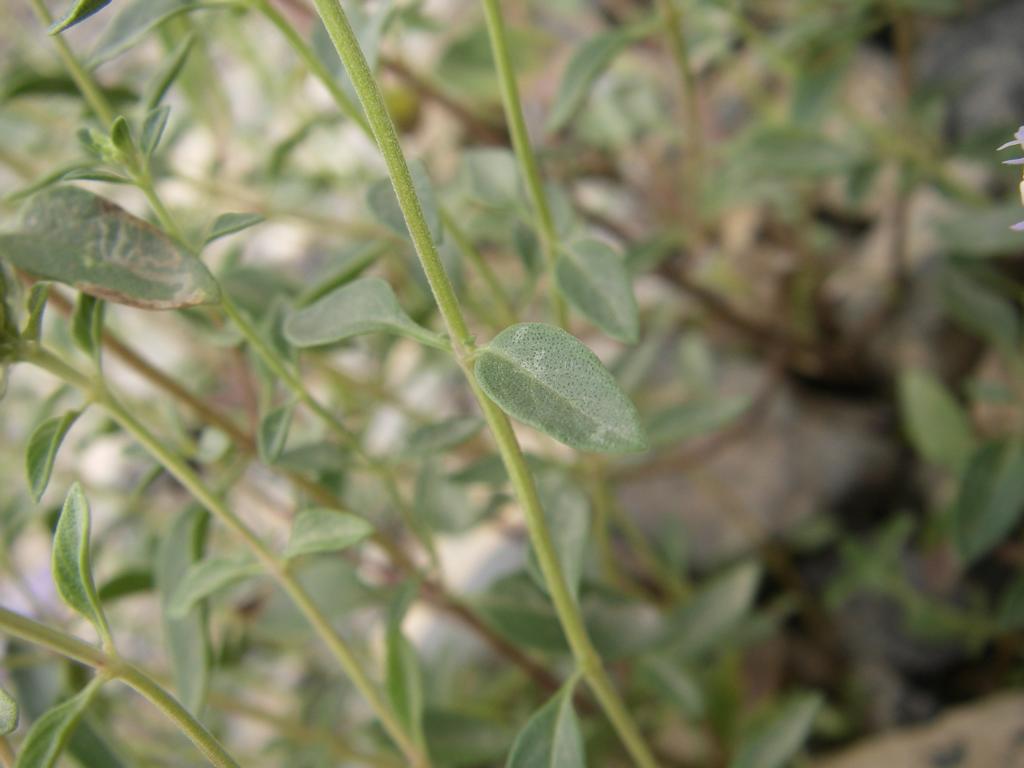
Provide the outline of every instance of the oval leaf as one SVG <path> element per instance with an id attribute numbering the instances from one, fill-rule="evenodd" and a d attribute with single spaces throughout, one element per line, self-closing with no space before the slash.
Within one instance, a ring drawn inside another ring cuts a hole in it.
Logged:
<path id="1" fill-rule="evenodd" d="M 158 229 L 103 198 L 76 187 L 63 186 L 47 189 L 33 197 L 26 207 L 19 232 L 0 236 L 0 258 L 33 275 L 70 285 L 88 294 L 115 302 L 148 309 L 168 309 L 216 302 L 220 298 L 218 285 L 205 266 Z"/>
<path id="2" fill-rule="evenodd" d="M 597 35 L 583 43 L 574 53 L 562 78 L 556 98 L 546 125 L 547 132 L 556 132 L 566 124 L 583 104 L 592 85 L 601 73 L 608 68 L 617 55 L 628 46 L 632 38 L 632 30 L 623 28 Z"/>
<path id="3" fill-rule="evenodd" d="M 905 434 L 919 454 L 928 461 L 941 465 L 954 472 L 959 472 L 967 462 L 974 446 L 974 440 L 968 418 L 963 409 L 946 387 L 932 375 L 923 371 L 907 371 L 901 375 L 899 382 L 900 406 Z"/>
<path id="4" fill-rule="evenodd" d="M 447 348 L 447 343 L 443 337 L 416 324 L 401 307 L 390 286 L 379 278 L 368 277 L 355 280 L 331 292 L 309 305 L 291 313 L 284 324 L 284 335 L 288 342 L 298 347 L 309 347 L 335 343 L 358 335 L 375 332 L 383 332 L 408 336 L 431 346 Z"/>
<path id="5" fill-rule="evenodd" d="M 14 768 L 51 768 L 55 765 L 79 720 L 102 685 L 103 679 L 95 678 L 77 694 L 45 712 L 31 727 L 19 751 Z"/>
<path id="6" fill-rule="evenodd" d="M 373 527 L 366 521 L 354 515 L 324 508 L 312 508 L 300 511 L 295 519 L 289 541 L 284 554 L 289 559 L 301 555 L 342 550 L 364 541 L 373 534 Z"/>
<path id="7" fill-rule="evenodd" d="M 637 342 L 639 331 L 638 313 L 630 277 L 621 258 L 605 242 L 587 238 L 570 245 L 556 261 L 556 279 L 560 291 L 577 310 L 612 338 L 630 344 Z"/>
<path id="8" fill-rule="evenodd" d="M 172 618 L 183 618 L 200 601 L 216 592 L 261 573 L 259 565 L 246 555 L 239 556 L 222 556 L 208 558 L 191 566 L 174 591 L 167 609 L 168 615 Z"/>
<path id="9" fill-rule="evenodd" d="M 729 768 L 781 768 L 791 764 L 792 759 L 805 743 L 823 702 L 818 694 L 808 694 L 796 698 L 786 704 L 772 717 L 762 722 L 744 737 Z"/>
<path id="10" fill-rule="evenodd" d="M 506 764 L 506 768 L 585 768 L 586 763 L 582 736 L 572 702 L 573 681 L 571 682 L 533 715 L 516 738 Z"/>
<path id="11" fill-rule="evenodd" d="M 111 2 L 111 0 L 77 0 L 77 1 L 65 15 L 65 16 L 53 23 L 49 29 L 49 34 L 57 34 L 77 24 L 101 10 Z"/>
<path id="12" fill-rule="evenodd" d="M 972 562 L 989 551 L 1007 536 L 1019 520 L 1024 509 L 1024 445 L 1019 440 L 1005 443 L 989 443 L 981 447 L 972 457 L 965 472 L 953 510 L 953 519 L 956 543 L 965 561 Z"/>
<path id="13" fill-rule="evenodd" d="M 19 719 L 19 711 L 17 703 L 3 688 L 0 688 L 0 737 L 11 733 L 17 728 Z"/>
<path id="14" fill-rule="evenodd" d="M 63 416 L 50 418 L 39 424 L 30 436 L 26 451 L 26 467 L 31 495 L 35 502 L 39 502 L 49 482 L 57 453 L 67 433 L 83 411 L 68 411 Z"/>
<path id="15" fill-rule="evenodd" d="M 272 464 L 276 462 L 283 452 L 287 439 L 295 406 L 295 402 L 289 402 L 267 412 L 260 421 L 257 437 L 258 452 L 262 461 L 267 464 Z"/>
<path id="16" fill-rule="evenodd" d="M 594 353 L 573 336 L 556 327 L 537 323 L 524 323 L 507 328 L 480 350 L 475 365 L 476 376 L 485 393 L 508 414 L 577 449 L 600 452 L 628 452 L 646 450 L 647 442 L 635 407 Z"/>
<path id="17" fill-rule="evenodd" d="M 109 632 L 92 576 L 89 542 L 91 522 L 89 505 L 79 484 L 75 483 L 70 489 L 58 521 L 53 540 L 52 561 L 53 577 L 59 593 L 69 606 L 93 623 L 102 636 L 107 637 Z"/>
<path id="18" fill-rule="evenodd" d="M 220 215 L 213 223 L 204 244 L 208 244 L 220 238 L 239 232 L 263 222 L 266 218 L 261 215 L 253 213 L 228 213 Z"/>

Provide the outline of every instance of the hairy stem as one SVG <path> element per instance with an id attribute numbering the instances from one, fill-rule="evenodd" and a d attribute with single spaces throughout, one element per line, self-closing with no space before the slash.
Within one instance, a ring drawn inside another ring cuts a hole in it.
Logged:
<path id="1" fill-rule="evenodd" d="M 524 510 L 531 540 L 554 605 L 578 666 L 635 761 L 644 768 L 652 768 L 656 763 L 632 717 L 615 690 L 587 633 L 579 607 L 573 598 L 561 568 L 532 477 L 508 418 L 482 391 L 472 371 L 471 360 L 474 345 L 453 288 L 431 237 L 395 128 L 378 87 L 340 2 L 336 0 L 316 0 L 316 6 L 360 98 L 389 171 L 394 188 L 418 255 L 453 343 L 453 350 L 494 435 L 517 497 Z"/>
<path id="2" fill-rule="evenodd" d="M 499 0 L 482 0 L 491 47 L 498 76 L 504 109 L 516 157 L 526 184 L 533 208 L 549 279 L 548 293 L 554 322 L 563 328 L 567 321 L 565 304 L 555 284 L 554 277 L 558 246 L 558 238 L 551 210 L 536 158 L 532 149 L 509 51 L 506 33 Z"/>
<path id="3" fill-rule="evenodd" d="M 119 680 L 137 691 L 161 711 L 196 747 L 216 768 L 240 768 L 238 764 L 212 734 L 185 709 L 176 699 L 140 668 L 81 640 L 4 608 L 0 607 L 0 632 L 46 648 L 62 656 L 93 668 L 111 679 Z"/>

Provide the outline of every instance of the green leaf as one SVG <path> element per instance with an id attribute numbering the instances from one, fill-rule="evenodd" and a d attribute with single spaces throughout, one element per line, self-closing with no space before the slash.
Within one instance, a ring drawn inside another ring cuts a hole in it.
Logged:
<path id="1" fill-rule="evenodd" d="M 596 356 L 576 338 L 559 328 L 539 323 L 524 323 L 508 327 L 479 351 L 475 365 L 476 376 L 484 392 L 508 414 L 570 446 L 581 450 L 603 452 L 626 452 L 647 450 L 647 441 L 634 406 Z"/>
<path id="2" fill-rule="evenodd" d="M 432 529 L 445 533 L 458 534 L 468 530 L 478 523 L 487 510 L 479 508 L 471 502 L 464 487 L 449 480 L 440 470 L 436 458 L 425 460 L 417 479 L 415 499 L 416 520 L 424 523 Z"/>
<path id="3" fill-rule="evenodd" d="M 410 582 L 399 594 L 390 612 L 386 641 L 385 678 L 387 694 L 393 709 L 408 731 L 412 733 L 418 745 L 424 743 L 423 723 L 424 701 L 423 681 L 418 658 L 415 649 L 402 633 L 401 624 L 409 604 L 416 593 L 417 584 Z"/>
<path id="4" fill-rule="evenodd" d="M 168 615 L 172 618 L 182 618 L 200 601 L 221 590 L 247 579 L 261 574 L 261 567 L 247 555 L 238 556 L 216 556 L 207 558 L 191 566 L 175 589 L 167 608 Z"/>
<path id="5" fill-rule="evenodd" d="M 998 293 L 966 270 L 951 267 L 943 269 L 940 275 L 940 284 L 943 303 L 949 313 L 958 324 L 1004 351 L 1011 352 L 1017 347 L 1020 334 L 1020 324 L 1015 307 L 1012 302 Z"/>
<path id="6" fill-rule="evenodd" d="M 111 601 L 117 600 L 122 598 L 152 591 L 155 584 L 153 571 L 148 567 L 128 567 L 100 585 L 98 589 L 98 595 L 101 603 L 109 605 Z"/>
<path id="7" fill-rule="evenodd" d="M 703 717 L 706 711 L 705 696 L 698 682 L 690 672 L 669 657 L 661 656 L 652 656 L 642 661 L 641 670 L 647 683 L 656 690 L 690 720 L 697 720 Z"/>
<path id="8" fill-rule="evenodd" d="M 947 253 L 973 257 L 1013 256 L 1021 252 L 1021 234 L 1010 229 L 1011 225 L 1021 220 L 1020 202 L 1012 202 L 1003 205 L 982 208 L 966 207 L 946 215 L 936 223 L 936 240 Z"/>
<path id="9" fill-rule="evenodd" d="M 973 562 L 1004 540 L 1017 523 L 1024 509 L 1024 441 L 1014 440 L 1005 442 L 990 442 L 983 445 L 974 453 L 968 464 L 952 511 L 955 539 L 960 553 L 967 562 Z"/>
<path id="10" fill-rule="evenodd" d="M 253 213 L 226 213 L 217 217 L 205 239 L 204 246 L 220 238 L 239 232 L 263 222 L 266 218 L 261 215 Z"/>
<path id="11" fill-rule="evenodd" d="M 572 695 L 576 680 L 572 680 L 530 718 L 514 742 L 505 768 L 586 768 L 583 740 L 578 721 L 573 708 Z"/>
<path id="12" fill-rule="evenodd" d="M 288 342 L 300 348 L 331 344 L 362 334 L 380 332 L 408 336 L 430 346 L 447 348 L 447 342 L 443 337 L 416 324 L 401 307 L 390 286 L 380 278 L 368 277 L 358 279 L 331 292 L 309 305 L 294 311 L 287 318 L 284 327 L 284 335 Z"/>
<path id="13" fill-rule="evenodd" d="M 1 686 L 0 689 L 0 736 L 4 736 L 13 732 L 17 728 L 19 719 L 19 709 L 17 703 L 12 696 L 7 693 Z"/>
<path id="14" fill-rule="evenodd" d="M 566 653 L 569 649 L 559 621 L 547 596 L 537 588 L 533 579 L 524 572 L 511 575 L 492 584 L 486 593 L 474 599 L 473 603 L 477 611 L 498 633 L 519 645 L 540 650 L 546 653 Z"/>
<path id="15" fill-rule="evenodd" d="M 88 57 L 89 68 L 94 68 L 124 52 L 139 42 L 151 31 L 168 19 L 180 14 L 203 7 L 201 3 L 196 3 L 191 0 L 131 0 L 119 3 L 120 9 L 98 39 Z"/>
<path id="16" fill-rule="evenodd" d="M 924 459 L 958 473 L 965 465 L 974 447 L 974 439 L 968 417 L 954 397 L 939 380 L 925 371 L 911 370 L 903 373 L 899 380 L 900 403 L 904 432 L 913 446 Z"/>
<path id="17" fill-rule="evenodd" d="M 761 579 L 761 572 L 756 564 L 747 563 L 735 567 L 707 584 L 681 608 L 667 618 L 662 644 L 689 658 L 697 657 L 713 649 L 727 637 L 752 610 Z"/>
<path id="18" fill-rule="evenodd" d="M 578 597 L 579 585 L 582 577 L 590 531 L 590 504 L 585 493 L 561 473 L 547 472 L 538 477 L 537 488 L 562 572 L 573 596 Z M 544 578 L 536 558 L 536 551 L 531 546 L 528 570 L 540 589 L 547 590 Z"/>
<path id="19" fill-rule="evenodd" d="M 167 60 L 162 65 L 146 90 L 144 101 L 148 114 L 156 109 L 184 67 L 195 41 L 195 33 L 189 33 L 181 42 Z"/>
<path id="20" fill-rule="evenodd" d="M 621 258 L 604 242 L 592 238 L 571 243 L 556 260 L 556 277 L 559 289 L 572 306 L 612 338 L 628 344 L 637 343 L 639 331 L 638 311 L 632 289 L 631 279 Z"/>
<path id="21" fill-rule="evenodd" d="M 24 328 L 21 335 L 26 341 L 39 341 L 41 334 L 44 311 L 49 297 L 50 283 L 39 282 L 32 285 L 27 302 L 27 316 Z"/>
<path id="22" fill-rule="evenodd" d="M 454 768 L 477 768 L 484 765 L 498 765 L 515 733 L 504 718 L 456 711 L 427 709 L 424 718 L 424 728 L 431 758 L 438 764 Z"/>
<path id="23" fill-rule="evenodd" d="M 440 454 L 464 443 L 477 434 L 484 425 L 484 421 L 476 416 L 464 416 L 449 419 L 439 423 L 422 426 L 413 431 L 407 439 L 402 455 L 406 457 L 417 458 Z"/>
<path id="24" fill-rule="evenodd" d="M 822 696 L 815 694 L 806 694 L 795 698 L 787 703 L 773 716 L 752 729 L 743 738 L 734 758 L 730 764 L 730 768 L 782 768 L 788 766 L 809 737 L 813 724 L 823 704 Z"/>
<path id="25" fill-rule="evenodd" d="M 546 124 L 546 131 L 553 133 L 559 130 L 568 122 L 584 103 L 591 87 L 598 77 L 609 67 L 614 60 L 633 40 L 634 32 L 628 28 L 620 28 L 615 30 L 596 35 L 585 42 L 573 53 L 560 84 L 559 89 Z"/>
<path id="26" fill-rule="evenodd" d="M 166 534 L 161 539 L 156 561 L 156 577 L 160 598 L 163 629 L 177 697 L 192 714 L 199 715 L 205 702 L 209 684 L 212 659 L 205 606 L 195 605 L 179 619 L 170 616 L 169 608 L 174 592 L 201 555 L 208 525 L 209 515 L 199 507 L 189 507 L 177 517 Z"/>
<path id="27" fill-rule="evenodd" d="M 101 350 L 101 337 L 105 311 L 103 301 L 85 293 L 79 293 L 71 320 L 71 336 L 79 348 L 88 355 L 96 358 Z"/>
<path id="28" fill-rule="evenodd" d="M 273 464 L 279 459 L 285 448 L 295 406 L 295 401 L 291 401 L 272 409 L 262 416 L 257 433 L 258 451 L 262 462 L 269 465 Z"/>
<path id="29" fill-rule="evenodd" d="M 135 144 L 132 136 L 131 129 L 125 117 L 119 115 L 111 126 L 110 133 L 111 144 L 120 153 L 121 157 L 126 159 L 134 157 L 135 151 Z"/>
<path id="30" fill-rule="evenodd" d="M 95 678 L 77 694 L 45 712 L 31 727 L 18 753 L 14 768 L 53 768 L 82 716 L 104 682 L 103 678 Z"/>
<path id="31" fill-rule="evenodd" d="M 103 198 L 76 187 L 62 186 L 45 190 L 31 199 L 24 212 L 19 233 L 0 235 L 0 257 L 32 275 L 70 285 L 90 295 L 124 304 L 150 309 L 166 309 L 218 302 L 219 287 L 204 265 L 159 230 Z"/>
<path id="32" fill-rule="evenodd" d="M 61 416 L 47 419 L 37 426 L 29 438 L 26 453 L 26 466 L 30 492 L 34 501 L 39 502 L 49 483 L 57 453 L 68 432 L 83 411 L 77 410 L 68 412 Z"/>
<path id="33" fill-rule="evenodd" d="M 372 525 L 365 520 L 354 515 L 327 508 L 310 508 L 300 511 L 296 517 L 284 555 L 288 559 L 307 554 L 340 551 L 360 543 L 370 537 L 374 531 Z"/>
<path id="34" fill-rule="evenodd" d="M 367 203 L 374 216 L 387 228 L 404 237 L 409 237 L 407 226 L 392 185 L 389 179 L 382 179 L 370 186 L 367 196 Z M 422 162 L 414 160 L 409 163 L 409 168 L 415 190 L 420 201 L 433 241 L 439 245 L 443 240 L 443 226 L 432 183 L 425 166 Z"/>
<path id="35" fill-rule="evenodd" d="M 61 18 L 53 23 L 48 30 L 50 34 L 57 34 L 77 24 L 101 10 L 111 2 L 111 0 L 77 0 L 68 12 Z"/>
<path id="36" fill-rule="evenodd" d="M 495 208 L 506 208 L 516 206 L 520 199 L 519 171 L 514 154 L 510 150 L 503 148 L 488 147 L 471 149 L 463 153 L 461 160 L 474 201 Z"/>
<path id="37" fill-rule="evenodd" d="M 143 154 L 148 158 L 152 156 L 164 133 L 170 114 L 170 107 L 165 105 L 156 107 L 147 113 L 143 125 L 142 135 L 140 141 L 140 148 Z"/>
<path id="38" fill-rule="evenodd" d="M 66 603 L 93 624 L 104 638 L 109 637 L 109 631 L 93 580 L 90 553 L 90 512 L 88 503 L 80 485 L 76 483 L 71 487 L 59 518 L 53 539 L 52 562 L 53 577 L 59 593 Z"/>

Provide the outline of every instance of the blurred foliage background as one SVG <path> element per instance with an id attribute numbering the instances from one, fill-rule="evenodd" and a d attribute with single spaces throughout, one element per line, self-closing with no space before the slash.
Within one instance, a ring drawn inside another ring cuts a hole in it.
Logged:
<path id="1" fill-rule="evenodd" d="M 569 329 L 594 349 L 637 405 L 651 441 L 649 452 L 624 458 L 578 455 L 526 428 L 520 430 L 555 528 L 581 573 L 580 600 L 594 640 L 664 766 L 1006 766 L 1022 764 L 1020 675 L 1024 617 L 1020 515 L 1024 507 L 1024 379 L 1020 319 L 1024 282 L 1019 175 L 996 150 L 1024 120 L 1024 4 L 1011 0 L 523 0 L 503 3 L 523 104 L 560 233 L 600 237 L 622 254 L 639 308 L 639 339 L 628 345 L 573 310 Z M 82 362 L 101 347 L 105 375 L 121 396 L 269 541 L 285 541 L 295 509 L 334 498 L 367 519 L 409 559 L 396 561 L 380 543 L 302 560 L 299 578 L 378 676 L 389 611 L 415 597 L 403 626 L 420 659 L 423 729 L 436 765 L 501 765 L 520 727 L 572 668 L 497 456 L 452 360 L 409 340 L 370 335 L 301 355 L 302 381 L 357 434 L 360 450 L 388 469 L 407 508 L 302 406 L 293 411 L 274 378 L 217 313 L 197 308 L 162 314 L 108 303 L 102 317 L 66 287 L 53 286 L 42 332 L 70 360 Z M 279 327 L 286 310 L 370 273 L 387 279 L 414 321 L 438 329 L 433 302 L 389 193 L 377 150 L 309 68 L 313 65 L 351 97 L 351 87 L 307 0 L 270 3 L 312 48 L 304 61 L 268 19 L 239 1 L 120 0 L 62 37 L 139 135 L 149 105 L 171 107 L 151 171 L 162 198 L 192 238 L 238 230 L 203 251 L 221 286 L 292 359 Z M 181 571 L 170 550 L 233 551 L 217 526 L 193 540 L 197 509 L 189 495 L 102 413 L 91 408 L 70 429 L 41 502 L 25 480 L 25 446 L 35 425 L 82 404 L 80 396 L 40 371 L 14 366 L 0 410 L 0 604 L 86 636 L 91 631 L 60 604 L 49 576 L 49 536 L 70 481 L 80 479 L 94 508 L 93 555 L 99 592 L 124 652 L 177 689 L 200 686 L 196 708 L 246 766 L 393 765 L 397 760 L 364 707 L 275 587 L 247 580 L 213 595 L 195 630 L 205 652 L 184 661 L 160 610 Z M 482 14 L 474 0 L 346 1 L 445 232 L 441 250 L 481 341 L 513 321 L 546 316 L 540 247 L 525 209 Z M 151 219 L 145 196 L 89 150 L 78 129 L 98 126 L 28 2 L 0 0 L 0 213 L 10 229 L 28 192 L 70 180 Z M 105 689 L 72 739 L 68 759 L 90 767 L 201 765 L 183 740 L 127 693 Z M 48 706 L 84 684 L 80 668 L 1 637 L 0 684 L 22 702 L 24 728 Z M 621 746 L 586 691 L 576 701 L 590 766 L 628 765 Z M 266 417 L 286 405 L 286 430 Z"/>

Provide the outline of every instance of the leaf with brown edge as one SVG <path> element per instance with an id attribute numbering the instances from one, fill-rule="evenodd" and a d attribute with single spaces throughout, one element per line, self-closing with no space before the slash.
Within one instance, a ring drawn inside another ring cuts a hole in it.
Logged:
<path id="1" fill-rule="evenodd" d="M 44 190 L 32 198 L 23 211 L 20 231 L 0 236 L 0 258 L 34 276 L 67 284 L 87 294 L 114 302 L 146 309 L 171 309 L 218 302 L 220 294 L 217 282 L 203 264 L 159 229 L 129 213 L 112 202 L 85 190 L 71 186 L 59 186 Z"/>

